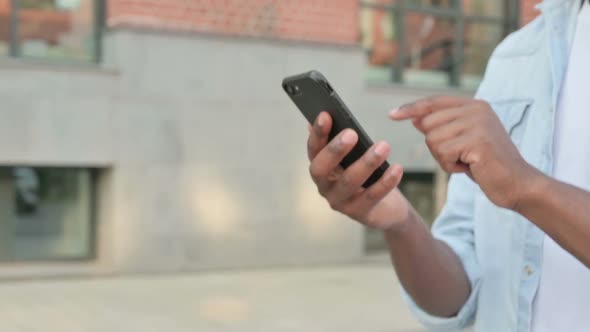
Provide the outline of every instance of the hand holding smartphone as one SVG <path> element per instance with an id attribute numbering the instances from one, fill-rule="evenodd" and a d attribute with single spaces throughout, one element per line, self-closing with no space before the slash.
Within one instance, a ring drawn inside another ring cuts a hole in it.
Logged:
<path id="1" fill-rule="evenodd" d="M 332 118 L 333 124 L 329 137 L 330 141 L 342 131 L 349 128 L 355 131 L 358 135 L 358 141 L 356 145 L 348 155 L 340 162 L 343 169 L 347 168 L 364 155 L 373 144 L 372 140 L 366 133 L 324 76 L 317 71 L 311 71 L 306 73 L 285 78 L 282 84 L 284 90 L 295 104 L 311 125 L 316 119 L 321 112 L 328 112 Z M 367 180 L 363 185 L 364 188 L 368 188 L 380 179 L 389 167 L 389 165 L 386 160 Z"/>

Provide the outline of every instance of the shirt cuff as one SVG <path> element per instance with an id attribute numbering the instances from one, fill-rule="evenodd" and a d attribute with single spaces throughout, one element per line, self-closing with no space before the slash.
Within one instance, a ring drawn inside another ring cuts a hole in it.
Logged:
<path id="1" fill-rule="evenodd" d="M 467 301 L 456 316 L 447 318 L 439 317 L 429 314 L 420 308 L 413 300 L 405 290 L 403 290 L 403 296 L 413 314 L 429 331 L 444 332 L 456 332 L 466 328 L 473 323 L 474 316 L 477 303 L 477 295 L 479 288 L 479 283 L 476 283 L 475 287 L 472 291 Z"/>

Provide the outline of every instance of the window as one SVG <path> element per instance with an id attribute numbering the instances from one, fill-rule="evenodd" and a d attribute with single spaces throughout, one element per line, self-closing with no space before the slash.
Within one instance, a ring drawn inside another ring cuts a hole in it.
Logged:
<path id="1" fill-rule="evenodd" d="M 92 170 L 86 169 L 35 167 L 0 167 L 0 261 L 53 260 L 89 259 L 93 253 L 93 221 L 94 185 Z"/>
<path id="2" fill-rule="evenodd" d="M 41 59 L 74 62 L 98 62 L 100 58 L 101 29 L 102 25 L 104 0 L 0 0 L 0 54 L 9 55 L 15 57 Z"/>
<path id="3" fill-rule="evenodd" d="M 482 0 L 372 0 L 362 2 L 361 26 L 363 47 L 367 53 L 369 64 L 368 81 L 388 81 L 423 86 L 452 86 L 473 89 L 477 87 L 483 75 L 487 61 L 496 45 L 508 34 L 519 27 L 519 0 L 490 1 Z"/>

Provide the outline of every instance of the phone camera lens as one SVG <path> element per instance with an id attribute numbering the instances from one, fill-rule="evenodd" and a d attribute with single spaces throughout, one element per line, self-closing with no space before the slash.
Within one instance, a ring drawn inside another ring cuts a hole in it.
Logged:
<path id="1" fill-rule="evenodd" d="M 300 89 L 298 86 L 294 85 L 285 85 L 284 89 L 285 89 L 287 93 L 293 96 L 299 95 L 300 93 Z"/>

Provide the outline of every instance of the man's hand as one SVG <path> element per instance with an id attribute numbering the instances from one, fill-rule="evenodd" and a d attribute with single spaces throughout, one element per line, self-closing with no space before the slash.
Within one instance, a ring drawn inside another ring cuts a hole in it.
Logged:
<path id="1" fill-rule="evenodd" d="M 310 169 L 311 175 L 321 194 L 329 203 L 333 209 L 343 213 L 365 225 L 383 230 L 398 277 L 404 287 L 420 307 L 431 314 L 442 317 L 453 317 L 465 303 L 470 293 L 470 283 L 460 259 L 448 245 L 434 238 L 425 224 L 403 196 L 396 188 L 402 178 L 402 168 L 398 165 L 392 165 L 380 180 L 367 189 L 363 189 L 362 185 L 370 176 L 386 159 L 390 152 L 390 147 L 384 142 L 380 142 L 371 147 L 359 160 L 344 170 L 339 165 L 343 158 L 351 151 L 358 141 L 358 136 L 353 130 L 347 129 L 338 134 L 332 141 L 328 142 L 328 137 L 332 127 L 332 120 L 327 112 L 319 115 L 310 131 L 308 146 L 308 154 L 311 161 Z"/>
<path id="2" fill-rule="evenodd" d="M 391 112 L 390 117 L 396 121 L 411 119 L 415 127 L 425 135 L 426 142 L 432 154 L 444 170 L 450 173 L 465 173 L 473 179 L 492 202 L 501 207 L 512 209 L 516 208 L 527 187 L 527 181 L 538 174 L 522 157 L 489 104 L 484 101 L 444 96 L 425 99 L 411 104 L 405 105 Z"/>
<path id="3" fill-rule="evenodd" d="M 332 127 L 332 119 L 328 113 L 324 112 L 319 115 L 310 131 L 308 143 L 308 155 L 311 162 L 310 171 L 313 180 L 316 184 L 321 195 L 326 198 L 332 208 L 367 226 L 385 230 L 393 230 L 401 227 L 408 218 L 409 206 L 406 200 L 396 188 L 402 177 L 403 169 L 398 165 L 393 165 L 385 173 L 382 178 L 368 189 L 364 189 L 362 185 L 381 164 L 386 160 L 390 153 L 390 146 L 384 142 L 380 142 L 371 147 L 359 160 L 344 170 L 339 165 L 342 160 L 357 144 L 358 136 L 352 129 L 347 129 L 338 134 L 332 141 L 328 143 L 328 136 Z"/>

